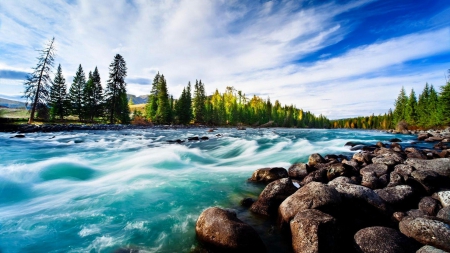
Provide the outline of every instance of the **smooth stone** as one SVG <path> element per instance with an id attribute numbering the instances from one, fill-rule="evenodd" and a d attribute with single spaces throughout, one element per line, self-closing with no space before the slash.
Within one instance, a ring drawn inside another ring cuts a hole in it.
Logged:
<path id="1" fill-rule="evenodd" d="M 309 166 L 313 166 L 320 163 L 326 163 L 326 161 L 320 154 L 316 153 L 314 153 L 309 156 L 308 162 Z"/>
<path id="2" fill-rule="evenodd" d="M 402 220 L 399 224 L 399 228 L 402 233 L 409 237 L 410 237 L 423 244 L 427 244 L 443 250 L 450 251 L 450 226 L 442 222 L 434 220 L 423 218 L 411 218 L 407 217 Z"/>
<path id="3" fill-rule="evenodd" d="M 308 165 L 309 164 L 303 163 L 298 163 L 291 165 L 288 170 L 288 175 L 289 177 L 301 180 L 307 176 L 311 171 L 311 170 Z"/>
<path id="4" fill-rule="evenodd" d="M 448 158 L 440 158 L 429 160 L 425 160 L 414 158 L 408 158 L 405 162 L 405 164 L 409 165 L 420 171 L 430 171 L 428 170 L 434 171 L 443 176 L 450 177 L 450 159 Z"/>
<path id="5" fill-rule="evenodd" d="M 263 182 L 271 182 L 279 179 L 288 177 L 288 173 L 287 173 L 286 169 L 279 167 L 275 167 L 273 168 L 264 168 L 258 169 L 253 173 L 251 178 L 249 178 L 250 181 Z"/>
<path id="6" fill-rule="evenodd" d="M 284 178 L 272 182 L 268 184 L 259 196 L 256 202 L 251 206 L 250 210 L 255 213 L 263 215 L 270 216 L 276 214 L 279 206 L 284 200 L 295 192 L 299 189 L 295 186 L 290 178 Z"/>
<path id="7" fill-rule="evenodd" d="M 374 227 L 370 227 L 359 230 L 354 236 L 354 240 L 357 250 L 364 253 L 407 253 L 414 252 L 420 247 L 419 244 L 394 229 L 385 227 L 376 226 Z"/>
<path id="8" fill-rule="evenodd" d="M 441 205 L 444 207 L 450 206 L 450 191 L 441 191 L 433 194 L 433 197 L 440 201 Z"/>

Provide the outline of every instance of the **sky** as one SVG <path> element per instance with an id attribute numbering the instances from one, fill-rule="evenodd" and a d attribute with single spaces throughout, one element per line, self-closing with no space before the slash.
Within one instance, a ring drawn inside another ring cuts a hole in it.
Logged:
<path id="1" fill-rule="evenodd" d="M 210 0 L 97 0 L 0 0 L 0 97 L 19 99 L 24 90 L 24 79 L 37 62 L 36 57 L 53 36 L 56 44 L 55 69 L 60 63 L 69 88 L 80 63 L 86 74 L 98 67 L 105 88 L 108 77 L 109 66 L 116 54 L 123 55 L 128 68 L 127 93 L 137 95 L 149 95 L 152 80 L 158 71 L 165 75 L 170 93 L 177 99 L 189 81 L 202 80 L 208 95 L 217 89 L 222 93 L 228 85 L 242 91 L 248 97 L 257 96 L 297 107 L 332 119 L 383 114 L 392 108 L 402 86 L 409 92 L 413 88 L 418 95 L 427 82 L 437 89 L 445 83 L 450 63 L 450 0 L 425 1 L 421 0 L 333 0 L 264 1 Z"/>

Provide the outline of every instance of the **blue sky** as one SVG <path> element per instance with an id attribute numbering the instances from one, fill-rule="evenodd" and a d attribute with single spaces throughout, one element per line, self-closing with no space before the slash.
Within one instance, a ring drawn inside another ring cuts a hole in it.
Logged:
<path id="1" fill-rule="evenodd" d="M 80 63 L 86 73 L 98 66 L 104 87 L 108 76 L 108 67 L 116 53 L 120 53 L 127 62 L 128 69 L 127 88 L 129 93 L 137 95 L 149 94 L 150 83 L 157 71 L 163 73 L 168 81 L 169 91 L 176 99 L 188 81 L 203 80 L 210 95 L 215 90 L 224 91 L 226 86 L 232 86 L 250 96 L 254 94 L 307 110 L 333 118 L 341 118 L 383 113 L 391 109 L 402 85 L 409 92 L 413 87 L 418 95 L 427 81 L 437 88 L 445 84 L 445 75 L 450 66 L 450 0 L 423 1 L 419 0 L 371 0 L 349 1 L 344 0 L 264 1 L 189 0 L 184 1 L 118 0 L 114 1 L 64 0 L 16 0 L 0 0 L 0 97 L 15 98 L 23 92 L 24 77 L 36 63 L 37 51 L 54 36 L 57 48 L 55 66 L 60 63 L 69 86 Z"/>

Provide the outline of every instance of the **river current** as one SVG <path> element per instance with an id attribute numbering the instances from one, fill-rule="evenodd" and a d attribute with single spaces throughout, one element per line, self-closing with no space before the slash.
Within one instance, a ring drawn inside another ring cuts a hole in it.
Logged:
<path id="1" fill-rule="evenodd" d="M 298 129 L 248 129 L 244 131 L 220 128 L 211 134 L 204 129 L 160 130 L 154 129 L 110 131 L 81 131 L 50 133 L 30 133 L 24 138 L 11 138 L 14 134 L 0 132 L 0 252 L 114 252 L 121 248 L 134 249 L 144 252 L 188 252 L 196 247 L 195 222 L 202 210 L 211 206 L 236 209 L 239 218 L 255 227 L 265 242 L 275 248 L 278 253 L 289 252 L 289 247 L 279 242 L 271 221 L 254 215 L 238 205 L 243 197 L 257 198 L 264 186 L 246 181 L 257 168 L 280 166 L 286 168 L 297 162 L 307 162 L 310 153 L 351 155 L 355 152 L 343 145 L 349 141 L 371 144 L 397 137 L 407 144 L 415 140 L 414 136 L 388 134 L 376 131 Z M 210 140 L 196 141 L 187 141 L 188 136 L 207 136 Z M 168 140 L 186 140 L 179 144 L 169 144 Z"/>

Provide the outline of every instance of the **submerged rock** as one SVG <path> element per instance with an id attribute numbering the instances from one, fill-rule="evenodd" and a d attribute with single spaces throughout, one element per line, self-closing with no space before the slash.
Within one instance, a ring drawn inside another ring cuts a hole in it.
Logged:
<path id="1" fill-rule="evenodd" d="M 205 247 L 215 252 L 240 252 L 244 253 L 249 252 L 266 252 L 266 248 L 263 242 L 257 233 L 253 228 L 236 217 L 235 213 L 230 211 L 221 209 L 217 207 L 211 207 L 202 212 L 197 221 L 196 226 L 196 233 L 199 240 Z"/>
<path id="2" fill-rule="evenodd" d="M 251 181 L 262 182 L 266 182 L 266 183 L 274 181 L 279 179 L 288 177 L 288 173 L 287 173 L 286 169 L 279 167 L 275 167 L 273 168 L 264 168 L 258 169 L 253 173 L 251 178 L 248 179 Z"/>

